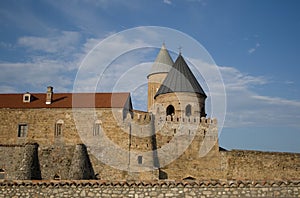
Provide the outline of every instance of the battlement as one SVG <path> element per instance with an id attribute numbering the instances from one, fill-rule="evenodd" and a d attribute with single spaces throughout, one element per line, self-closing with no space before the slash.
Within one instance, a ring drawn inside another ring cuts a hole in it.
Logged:
<path id="1" fill-rule="evenodd" d="M 182 117 L 174 115 L 174 116 L 169 115 L 167 116 L 161 116 L 160 115 L 159 120 L 164 120 L 168 122 L 181 123 L 186 123 L 197 124 L 201 123 L 214 124 L 216 125 L 217 123 L 217 119 L 215 118 L 211 119 L 213 118 L 197 117 L 190 116 L 188 117 L 186 116 Z"/>
<path id="2" fill-rule="evenodd" d="M 143 123 L 149 123 L 151 120 L 151 113 L 147 112 L 140 111 L 134 110 L 132 116 L 132 120 L 136 121 L 134 122 Z"/>
<path id="3" fill-rule="evenodd" d="M 167 115 L 169 116 L 162 115 L 158 117 L 155 116 L 155 121 L 160 123 L 165 122 L 181 123 L 198 124 L 196 125 L 203 123 L 201 124 L 206 124 L 217 125 L 217 119 L 215 118 L 198 117 L 190 116 L 179 116 L 173 115 L 175 116 Z M 153 115 L 152 117 L 152 113 L 140 111 L 133 111 L 132 118 L 128 113 L 127 120 L 127 121 L 131 120 L 138 124 L 139 123 L 147 124 L 151 122 Z"/>

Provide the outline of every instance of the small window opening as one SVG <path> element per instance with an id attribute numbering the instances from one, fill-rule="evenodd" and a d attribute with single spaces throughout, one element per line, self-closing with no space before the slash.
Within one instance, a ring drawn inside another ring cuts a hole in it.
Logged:
<path id="1" fill-rule="evenodd" d="M 55 136 L 61 136 L 62 134 L 62 127 L 64 122 L 61 120 L 57 121 L 57 123 L 55 125 Z"/>
<path id="2" fill-rule="evenodd" d="M 138 164 L 142 164 L 143 160 L 143 157 L 142 156 L 138 156 Z"/>
<path id="3" fill-rule="evenodd" d="M 18 127 L 18 137 L 26 137 L 27 133 L 27 128 L 28 130 L 27 124 L 19 124 Z"/>
<path id="4" fill-rule="evenodd" d="M 4 169 L 0 169 L 0 179 L 5 179 L 5 170 Z"/>
<path id="5" fill-rule="evenodd" d="M 31 98 L 31 94 L 27 92 L 27 94 L 26 92 L 23 96 L 23 102 L 25 103 L 29 103 Z"/>
<path id="6" fill-rule="evenodd" d="M 57 123 L 56 126 L 55 132 L 55 136 L 61 136 L 62 132 L 62 124 L 61 123 Z"/>
<path id="7" fill-rule="evenodd" d="M 169 115 L 171 115 L 172 116 L 175 112 L 174 106 L 170 105 L 169 105 L 166 110 L 167 117 Z"/>
<path id="8" fill-rule="evenodd" d="M 187 117 L 191 116 L 191 106 L 192 105 L 188 104 L 185 109 L 185 113 Z"/>
<path id="9" fill-rule="evenodd" d="M 101 126 L 99 121 L 96 121 L 94 125 L 93 132 L 93 136 L 99 136 L 100 134 Z"/>

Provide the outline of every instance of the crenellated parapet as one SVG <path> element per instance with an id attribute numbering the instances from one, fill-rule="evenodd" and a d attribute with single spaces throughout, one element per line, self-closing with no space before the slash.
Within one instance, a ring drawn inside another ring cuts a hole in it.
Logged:
<path id="1" fill-rule="evenodd" d="M 132 119 L 132 120 L 138 124 L 138 123 L 142 124 L 149 123 L 151 120 L 151 114 L 148 112 L 138 111 L 134 110 L 132 116 L 133 114 Z"/>
<path id="2" fill-rule="evenodd" d="M 217 127 L 218 123 L 216 118 L 209 118 L 197 116 L 186 116 L 168 115 L 161 113 L 154 114 L 146 112 L 138 111 L 134 111 L 132 115 L 128 114 L 127 118 L 124 120 L 123 129 L 134 136 L 145 137 L 150 136 L 155 133 L 162 133 L 166 135 L 171 135 L 175 133 L 180 131 L 184 133 L 188 132 L 193 134 L 195 133 L 202 136 L 215 136 L 209 139 L 216 139 L 218 135 Z"/>
<path id="3" fill-rule="evenodd" d="M 200 117 L 186 116 L 178 116 L 174 115 L 174 116 L 169 115 L 167 116 L 160 116 L 159 119 L 160 122 L 164 122 L 162 121 L 164 120 L 168 122 L 179 123 L 200 124 L 211 124 L 216 125 L 217 123 L 217 119 L 215 118 L 211 119 L 213 118 Z"/>

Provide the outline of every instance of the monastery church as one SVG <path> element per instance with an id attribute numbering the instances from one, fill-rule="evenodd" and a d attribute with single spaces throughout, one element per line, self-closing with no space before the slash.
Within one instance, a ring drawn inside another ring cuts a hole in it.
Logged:
<path id="1" fill-rule="evenodd" d="M 205 102 L 207 96 L 186 62 L 181 52 L 174 62 L 164 44 L 163 44 L 156 58 L 148 75 L 148 105 L 147 112 L 133 109 L 130 93 L 55 93 L 52 87 L 48 87 L 46 93 L 32 93 L 0 94 L 0 179 L 37 180 L 78 180 L 87 179 L 110 180 L 190 180 L 213 179 L 273 179 L 300 178 L 300 154 L 237 150 L 228 151 L 219 147 L 217 120 L 206 117 Z"/>

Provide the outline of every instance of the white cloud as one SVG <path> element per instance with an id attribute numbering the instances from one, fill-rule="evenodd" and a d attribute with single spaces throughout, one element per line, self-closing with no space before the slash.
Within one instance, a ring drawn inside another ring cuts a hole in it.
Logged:
<path id="1" fill-rule="evenodd" d="M 258 95 L 253 95 L 252 98 L 263 101 L 271 105 L 276 105 L 289 106 L 293 106 L 297 108 L 299 108 L 300 106 L 300 101 L 293 100 L 289 100 L 277 97 L 262 96 Z"/>
<path id="2" fill-rule="evenodd" d="M 269 82 L 264 76 L 253 76 L 242 73 L 236 69 L 231 67 L 219 67 L 223 77 L 227 96 L 227 112 L 225 126 L 230 127 L 236 127 L 249 126 L 253 127 L 258 126 L 282 126 L 284 123 L 284 126 L 300 127 L 300 123 L 298 121 L 300 117 L 300 101 L 286 99 L 284 98 L 267 96 L 258 94 L 255 90 L 261 85 L 267 86 L 272 86 L 272 82 Z"/>
<path id="3" fill-rule="evenodd" d="M 199 3 L 203 6 L 206 6 L 207 5 L 207 1 L 205 0 L 185 0 L 188 2 L 194 2 Z"/>
<path id="4" fill-rule="evenodd" d="M 256 42 L 255 47 L 249 49 L 248 52 L 250 54 L 254 53 L 260 46 L 260 43 L 257 43 Z"/>
<path id="5" fill-rule="evenodd" d="M 66 31 L 62 31 L 58 35 L 46 37 L 25 36 L 18 39 L 18 44 L 25 47 L 29 48 L 30 50 L 47 52 L 50 53 L 65 52 L 63 53 L 69 52 L 75 50 L 74 46 L 79 43 L 80 35 L 78 32 Z"/>
<path id="6" fill-rule="evenodd" d="M 218 71 L 221 73 L 226 91 L 226 103 L 227 109 L 225 119 L 225 127 L 238 127 L 277 126 L 285 126 L 300 127 L 299 118 L 300 120 L 300 101 L 292 100 L 278 96 L 274 97 L 266 95 L 262 95 L 257 92 L 262 86 L 266 89 L 271 86 L 274 86 L 273 83 L 277 83 L 264 76 L 255 76 L 243 73 L 234 67 L 222 66 L 218 66 L 214 69 L 213 65 L 203 63 L 201 60 L 191 59 L 192 64 L 200 66 L 198 69 L 203 77 L 209 76 L 212 80 L 204 78 L 205 82 L 200 82 L 203 80 L 196 75 L 198 80 L 208 95 L 206 109 L 210 117 L 212 109 L 219 109 L 225 101 L 218 100 L 222 98 L 222 82 L 218 81 L 214 81 L 214 77 Z M 217 98 L 218 102 L 211 106 L 211 97 Z M 192 67 L 192 71 L 195 73 Z"/>
<path id="7" fill-rule="evenodd" d="M 224 67 L 220 66 L 218 67 L 222 75 L 224 82 L 226 86 L 226 90 L 243 90 L 247 89 L 252 86 L 257 85 L 263 85 L 267 83 L 268 83 L 268 81 L 265 77 L 261 76 L 253 76 L 246 74 L 242 74 L 240 71 L 233 67 Z"/>
<path id="8" fill-rule="evenodd" d="M 164 3 L 170 5 L 172 4 L 171 0 L 163 0 Z"/>
<path id="9" fill-rule="evenodd" d="M 249 54 L 251 54 L 256 51 L 256 48 L 250 48 L 248 51 Z"/>
<path id="10" fill-rule="evenodd" d="M 31 92 L 35 90 L 45 91 L 42 89 L 50 85 L 54 86 L 57 91 L 62 92 L 70 91 L 73 83 L 74 67 L 73 63 L 63 62 L 59 60 L 52 60 L 41 58 L 35 58 L 32 62 L 6 63 L 0 63 L 0 67 L 2 72 L 0 74 L 0 82 L 2 86 L 0 86 L 0 92 L 4 93 L 11 92 L 23 92 L 27 91 Z"/>

